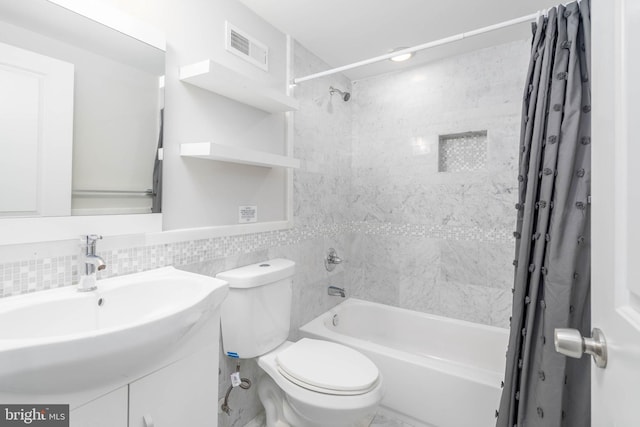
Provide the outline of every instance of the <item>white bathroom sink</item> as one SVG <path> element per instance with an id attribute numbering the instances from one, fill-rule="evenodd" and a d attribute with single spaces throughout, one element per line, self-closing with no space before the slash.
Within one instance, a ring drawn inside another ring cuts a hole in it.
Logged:
<path id="1" fill-rule="evenodd" d="M 78 292 L 75 286 L 0 299 L 0 392 L 47 394 L 51 393 L 74 392 L 120 382 L 135 378 L 185 344 L 188 338 L 220 305 L 228 293 L 227 283 L 221 280 L 165 267 L 159 269 L 97 281 L 99 289 L 89 292 Z"/>

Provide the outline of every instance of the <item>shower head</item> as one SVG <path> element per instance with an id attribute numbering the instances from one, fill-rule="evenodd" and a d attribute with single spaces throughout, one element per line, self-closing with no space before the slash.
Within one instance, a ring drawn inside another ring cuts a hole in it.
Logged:
<path id="1" fill-rule="evenodd" d="M 337 92 L 338 93 L 340 94 L 344 102 L 346 102 L 350 99 L 351 95 L 349 92 L 344 91 L 337 89 L 332 86 L 330 86 L 330 90 L 329 91 L 330 95 L 332 95 Z"/>

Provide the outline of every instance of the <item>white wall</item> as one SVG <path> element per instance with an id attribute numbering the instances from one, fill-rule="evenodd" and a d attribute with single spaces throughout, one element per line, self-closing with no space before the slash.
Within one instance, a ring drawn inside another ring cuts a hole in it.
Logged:
<path id="1" fill-rule="evenodd" d="M 167 12 L 168 0 L 96 0 L 113 7 L 144 22 L 148 23 L 157 28 L 162 29 L 166 27 L 167 19 Z"/>
<path id="2" fill-rule="evenodd" d="M 164 168 L 170 178 L 165 181 L 163 196 L 164 227 L 168 230 L 193 227 L 238 224 L 238 205 L 258 205 L 258 222 L 285 220 L 285 172 L 278 168 L 263 168 L 179 157 L 179 143 L 208 141 L 281 154 L 285 154 L 285 119 L 283 114 L 269 114 L 179 81 L 178 70 L 180 66 L 208 59 L 213 59 L 284 93 L 286 81 L 286 36 L 266 23 L 237 1 L 174 0 L 169 2 L 168 12 L 171 18 L 167 28 L 167 64 L 165 148 Z M 270 47 L 270 70 L 266 72 L 224 50 L 224 25 L 226 19 Z"/>

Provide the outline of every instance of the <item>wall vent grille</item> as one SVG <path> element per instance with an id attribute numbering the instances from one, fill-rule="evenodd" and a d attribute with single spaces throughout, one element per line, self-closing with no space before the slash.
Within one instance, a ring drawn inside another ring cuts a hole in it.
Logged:
<path id="1" fill-rule="evenodd" d="M 268 47 L 250 36 L 245 32 L 239 29 L 227 21 L 226 24 L 226 50 L 236 55 L 266 71 L 268 71 Z"/>
<path id="2" fill-rule="evenodd" d="M 230 34 L 230 47 L 237 50 L 246 55 L 250 57 L 250 43 L 249 39 L 248 39 L 237 32 L 231 29 Z"/>

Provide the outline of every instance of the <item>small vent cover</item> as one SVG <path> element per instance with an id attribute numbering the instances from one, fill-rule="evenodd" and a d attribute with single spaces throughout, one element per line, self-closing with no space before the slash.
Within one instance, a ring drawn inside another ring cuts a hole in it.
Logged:
<path id="1" fill-rule="evenodd" d="M 254 39 L 246 33 L 227 21 L 226 22 L 226 50 L 242 58 L 268 72 L 268 47 Z"/>

